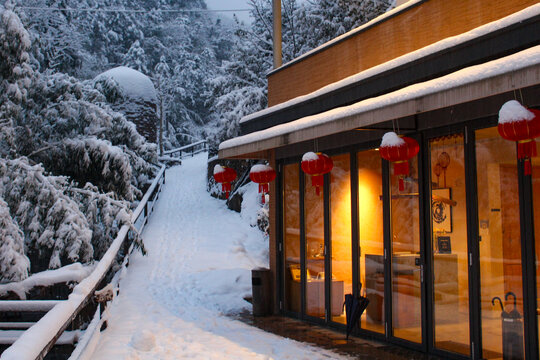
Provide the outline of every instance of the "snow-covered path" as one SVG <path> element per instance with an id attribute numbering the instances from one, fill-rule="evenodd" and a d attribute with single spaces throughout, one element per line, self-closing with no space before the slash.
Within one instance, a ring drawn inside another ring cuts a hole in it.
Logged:
<path id="1" fill-rule="evenodd" d="M 225 316 L 248 307 L 242 296 L 251 292 L 250 269 L 265 264 L 266 243 L 259 230 L 250 226 L 249 220 L 227 209 L 224 202 L 210 197 L 205 189 L 206 153 L 184 160 L 183 165 L 168 170 L 165 185 L 159 201 L 143 236 L 148 255 L 133 254 L 127 273 L 121 281 L 120 293 L 112 305 L 107 329 L 103 332 L 92 359 L 182 359 L 186 358 L 207 359 L 319 359 L 340 358 L 337 354 L 267 333 Z M 246 193 L 257 192 L 254 184 Z"/>

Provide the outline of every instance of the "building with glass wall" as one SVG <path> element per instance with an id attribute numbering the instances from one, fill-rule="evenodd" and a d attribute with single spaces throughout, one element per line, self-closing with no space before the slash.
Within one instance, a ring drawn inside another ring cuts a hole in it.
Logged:
<path id="1" fill-rule="evenodd" d="M 499 110 L 508 100 L 516 100 L 530 109 L 540 109 L 540 5 L 537 1 L 443 0 L 411 1 L 351 32 L 271 72 L 268 77 L 269 108 L 241 119 L 242 135 L 220 144 L 220 158 L 266 159 L 279 175 L 270 187 L 270 266 L 273 276 L 274 312 L 337 328 L 344 329 L 346 321 L 343 305 L 345 293 L 367 297 L 370 301 L 355 334 L 402 345 L 447 358 L 498 359 L 538 359 L 540 262 L 540 157 L 532 157 L 532 175 L 525 175 L 523 160 L 517 160 L 516 142 L 503 139 L 497 130 Z M 380 156 L 381 137 L 390 130 L 417 140 L 421 150 L 408 161 L 410 170 L 400 190 L 392 165 Z M 302 156 L 308 152 L 323 152 L 333 160 L 333 169 L 324 176 L 324 185 L 318 196 L 308 175 L 301 170 Z"/>

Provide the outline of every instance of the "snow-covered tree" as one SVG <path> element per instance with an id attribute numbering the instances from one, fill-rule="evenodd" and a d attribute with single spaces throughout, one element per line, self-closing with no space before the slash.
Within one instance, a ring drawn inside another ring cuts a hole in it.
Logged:
<path id="1" fill-rule="evenodd" d="M 23 280 L 27 278 L 30 265 L 28 258 L 24 254 L 24 235 L 10 215 L 9 208 L 4 200 L 0 197 L 0 239 L 2 239 L 0 243 L 0 283 Z"/>
<path id="2" fill-rule="evenodd" d="M 12 155 L 14 150 L 15 136 L 13 129 L 14 124 L 13 119 L 21 114 L 22 106 L 26 101 L 27 93 L 27 89 L 31 82 L 34 74 L 31 64 L 31 58 L 28 52 L 30 48 L 31 44 L 30 36 L 22 24 L 18 16 L 10 10 L 6 9 L 0 7 L 0 94 L 2 94 L 2 101 L 0 101 L 0 151 L 7 155 Z"/>
<path id="3" fill-rule="evenodd" d="M 155 175 L 157 158 L 156 145 L 148 143 L 122 114 L 112 111 L 107 102 L 105 89 L 96 88 L 93 82 L 83 82 L 64 74 L 51 71 L 40 73 L 34 56 L 39 57 L 40 50 L 33 48 L 31 35 L 13 11 L 0 7 L 0 129 L 0 220 L 2 224 L 0 251 L 2 281 L 19 280 L 27 276 L 28 263 L 23 259 L 30 259 L 31 273 L 76 262 L 89 263 L 102 255 L 121 226 L 128 222 L 131 201 L 141 197 L 143 189 Z"/>
<path id="4" fill-rule="evenodd" d="M 45 170 L 39 165 L 31 166 L 26 158 L 21 158 L 14 160 L 6 160 L 0 159 L 0 198 L 4 199 L 11 211 L 12 216 L 25 235 L 25 243 L 26 253 L 31 260 L 47 261 L 47 268 L 57 268 L 64 264 L 80 261 L 89 263 L 93 258 L 93 251 L 90 240 L 92 235 L 85 217 L 79 209 L 78 204 L 63 193 L 68 186 L 67 179 L 62 177 L 51 177 L 44 174 Z M 33 268 L 39 269 L 39 262 L 32 261 Z"/>
<path id="5" fill-rule="evenodd" d="M 148 61 L 146 58 L 146 54 L 139 41 L 137 39 L 131 46 L 128 51 L 123 60 L 123 64 L 126 66 L 139 71 L 145 74 L 149 74 L 148 73 L 147 65 Z"/>
<path id="6" fill-rule="evenodd" d="M 305 36 L 304 52 L 316 47 L 365 23 L 388 10 L 394 4 L 394 0 L 308 0 L 308 6 L 305 19 L 300 19 L 302 22 L 302 28 L 310 32 L 313 36 Z"/>

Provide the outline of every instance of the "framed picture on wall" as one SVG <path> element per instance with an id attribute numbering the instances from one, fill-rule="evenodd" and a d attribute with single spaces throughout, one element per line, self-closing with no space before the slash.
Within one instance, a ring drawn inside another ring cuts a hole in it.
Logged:
<path id="1" fill-rule="evenodd" d="M 431 209 L 432 213 L 433 231 L 440 233 L 452 233 L 452 205 L 456 203 L 451 200 L 451 188 L 443 188 L 441 189 L 432 189 L 432 202 Z"/>
<path id="2" fill-rule="evenodd" d="M 451 240 L 450 236 L 438 236 L 437 238 L 438 252 L 441 254 L 451 254 Z"/>

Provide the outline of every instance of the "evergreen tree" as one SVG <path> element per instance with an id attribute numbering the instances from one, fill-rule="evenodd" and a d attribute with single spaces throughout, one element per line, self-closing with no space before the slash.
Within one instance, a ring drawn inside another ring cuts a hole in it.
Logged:
<path id="1" fill-rule="evenodd" d="M 74 262 L 90 262 L 102 254 L 122 224 L 129 223 L 129 201 L 142 197 L 141 189 L 154 177 L 156 170 L 152 164 L 157 160 L 156 146 L 148 143 L 138 134 L 133 123 L 128 122 L 121 114 L 113 112 L 106 104 L 105 91 L 96 90 L 92 82 L 83 83 L 72 77 L 51 71 L 40 73 L 33 55 L 39 55 L 39 50 L 33 49 L 30 35 L 14 11 L 0 7 L 0 110 L 0 126 L 2 141 L 0 147 L 0 220 L 2 224 L 2 240 L 7 239 L 0 248 L 0 258 L 7 267 L 0 267 L 0 281 L 19 280 L 27 276 L 28 257 L 32 272 L 58 267 Z"/>
<path id="2" fill-rule="evenodd" d="M 131 46 L 128 51 L 123 60 L 123 65 L 139 71 L 144 74 L 148 74 L 147 63 L 148 65 L 148 60 L 146 59 L 146 55 L 144 50 L 141 46 L 140 42 L 137 39 Z"/>
<path id="3" fill-rule="evenodd" d="M 24 254 L 24 235 L 10 215 L 9 208 L 4 200 L 0 199 L 0 239 L 3 239 L 0 243 L 0 283 L 24 280 L 28 276 L 29 266 L 30 264 L 28 259 Z"/>
<path id="4" fill-rule="evenodd" d="M 365 23 L 388 10 L 395 3 L 391 0 L 308 0 L 309 6 L 306 16 L 303 28 L 313 33 L 314 36 L 306 37 L 305 51 L 316 47 Z"/>

